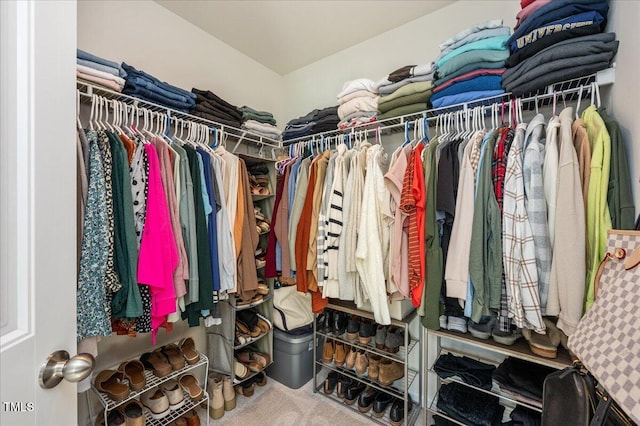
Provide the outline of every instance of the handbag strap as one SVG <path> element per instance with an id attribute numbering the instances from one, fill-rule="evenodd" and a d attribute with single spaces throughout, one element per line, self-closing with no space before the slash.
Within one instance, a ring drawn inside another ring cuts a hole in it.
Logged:
<path id="1" fill-rule="evenodd" d="M 605 265 L 611 260 L 612 254 L 608 252 L 606 252 L 604 257 L 602 261 L 600 263 L 595 276 L 594 281 L 594 299 L 596 299 L 599 288 L 600 280 L 604 270 Z"/>
<path id="2" fill-rule="evenodd" d="M 608 413 L 612 403 L 612 400 L 609 395 L 605 393 L 599 401 L 593 417 L 589 425 L 590 426 L 603 426 L 607 418 Z"/>

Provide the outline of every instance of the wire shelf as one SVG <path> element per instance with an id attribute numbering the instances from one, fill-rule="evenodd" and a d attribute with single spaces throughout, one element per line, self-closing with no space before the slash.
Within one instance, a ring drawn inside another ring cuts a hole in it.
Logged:
<path id="1" fill-rule="evenodd" d="M 525 95 L 515 97 L 510 93 L 506 93 L 495 96 L 433 109 L 426 110 L 419 112 L 367 123 L 340 130 L 338 129 L 286 140 L 281 143 L 285 147 L 299 142 L 316 141 L 322 138 L 348 135 L 363 131 L 367 132 L 378 131 L 384 134 L 388 134 L 403 130 L 406 123 L 425 118 L 432 122 L 440 115 L 476 107 L 500 103 L 507 103 L 513 99 L 521 99 L 523 110 L 534 110 L 537 102 L 538 107 L 551 105 L 555 92 L 557 101 L 577 100 L 578 96 L 586 97 L 590 92 L 590 87 L 593 82 L 599 87 L 613 84 L 615 77 L 615 68 L 609 68 L 593 74 L 552 84 Z"/>
<path id="2" fill-rule="evenodd" d="M 404 389 L 406 380 L 406 388 L 409 389 L 414 381 L 418 376 L 418 372 L 408 368 L 408 376 L 394 381 L 392 385 L 388 386 L 385 386 L 369 378 L 366 373 L 361 375 L 357 374 L 354 370 L 348 369 L 344 367 L 338 367 L 333 363 L 327 363 L 320 361 L 316 361 L 317 364 L 322 366 L 370 386 L 376 389 L 392 395 L 398 398 L 404 398 L 404 393 L 399 389 Z"/>
<path id="3" fill-rule="evenodd" d="M 369 344 L 361 344 L 357 339 L 352 341 L 346 338 L 346 332 L 339 335 L 335 335 L 331 333 L 317 331 L 317 334 L 326 338 L 334 340 L 374 353 L 383 357 L 403 363 L 405 363 L 407 354 L 411 352 L 417 346 L 417 340 L 413 339 L 410 339 L 408 349 L 401 345 L 397 353 L 392 353 L 376 348 L 373 336 Z"/>
<path id="4" fill-rule="evenodd" d="M 256 134 L 250 131 L 215 122 L 164 106 L 141 99 L 107 89 L 82 80 L 77 80 L 77 88 L 82 99 L 91 101 L 93 94 L 109 100 L 113 100 L 143 108 L 158 113 L 167 114 L 173 119 L 203 124 L 209 127 L 214 127 L 239 142 L 236 143 L 247 142 L 262 146 L 266 146 L 275 149 L 281 148 L 281 143 L 280 141 Z M 264 158 L 267 160 L 276 160 L 272 154 L 270 158 Z"/>
<path id="5" fill-rule="evenodd" d="M 264 372 L 266 374 L 265 370 L 274 363 L 271 360 L 261 371 L 257 372 L 251 372 L 251 374 L 247 377 L 243 379 L 239 379 L 238 377 L 234 375 L 233 384 L 234 385 L 242 384 L 243 383 L 251 379 L 257 375 Z"/>
<path id="6" fill-rule="evenodd" d="M 316 393 L 317 393 L 331 400 L 344 406 L 376 423 L 387 426 L 392 423 L 389 415 L 392 402 L 387 408 L 383 416 L 381 417 L 374 417 L 372 408 L 369 412 L 364 413 L 358 410 L 357 402 L 352 405 L 346 404 L 343 399 L 339 398 L 336 390 L 330 394 L 326 394 L 323 389 L 323 382 L 316 389 Z M 413 403 L 409 411 L 408 421 L 404 422 L 405 425 L 412 425 L 415 423 L 420 412 L 420 408 L 417 403 Z"/>
<path id="7" fill-rule="evenodd" d="M 200 356 L 200 360 L 196 363 L 191 365 L 187 363 L 184 368 L 172 372 L 166 376 L 162 377 L 157 377 L 149 370 L 145 370 L 144 373 L 146 380 L 146 385 L 141 391 L 131 391 L 129 396 L 122 401 L 118 402 L 112 400 L 107 394 L 96 389 L 92 383 L 92 388 L 106 411 L 110 411 L 141 395 L 150 390 L 172 379 L 177 379 L 182 375 L 195 369 L 201 366 L 208 366 L 208 358 L 203 353 L 199 352 Z M 112 370 L 117 370 L 117 366 L 115 366 Z"/>
<path id="8" fill-rule="evenodd" d="M 239 350 L 252 344 L 260 340 L 266 336 L 272 333 L 273 328 L 270 328 L 266 333 L 262 333 L 262 334 L 254 338 L 250 338 L 246 343 L 240 345 L 234 346 L 234 350 Z"/>
<path id="9" fill-rule="evenodd" d="M 167 415 L 161 419 L 156 419 L 151 416 L 149 409 L 145 407 L 145 417 L 147 426 L 165 426 L 199 406 L 206 402 L 208 406 L 209 397 L 207 392 L 203 392 L 203 396 L 200 400 L 195 402 L 185 395 L 185 405 L 176 410 L 171 410 L 168 415 Z M 208 413 L 206 420 L 201 420 L 201 424 L 208 424 Z"/>

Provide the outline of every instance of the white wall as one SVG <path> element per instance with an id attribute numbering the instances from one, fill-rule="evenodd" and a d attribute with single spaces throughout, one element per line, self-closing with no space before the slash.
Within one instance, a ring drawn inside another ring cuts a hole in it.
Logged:
<path id="1" fill-rule="evenodd" d="M 610 2 L 611 6 L 609 16 L 608 31 L 616 32 L 620 45 L 616 60 L 616 81 L 610 90 L 609 104 L 605 104 L 610 112 L 618 121 L 622 128 L 629 157 L 636 213 L 640 212 L 640 147 L 638 143 L 640 139 L 640 126 L 638 101 L 640 97 L 640 85 L 638 81 L 638 74 L 640 70 L 640 37 L 637 31 L 637 26 L 640 19 L 640 1 L 617 0 Z"/>
<path id="2" fill-rule="evenodd" d="M 399 67 L 409 64 L 420 64 L 429 63 L 439 55 L 438 44 L 463 29 L 486 20 L 500 18 L 504 20 L 504 24 L 512 27 L 515 23 L 515 16 L 520 8 L 519 1 L 460 1 L 414 20 L 404 25 L 299 69 L 284 76 L 284 88 L 287 98 L 285 113 L 286 120 L 303 115 L 317 107 L 336 105 L 336 95 L 341 91 L 343 83 L 351 79 L 360 78 L 380 79 Z"/>
<path id="3" fill-rule="evenodd" d="M 193 87 L 210 90 L 229 102 L 238 106 L 247 105 L 260 110 L 270 111 L 283 126 L 286 120 L 282 110 L 283 102 L 282 98 L 283 88 L 281 76 L 183 19 L 153 1 L 85 1 L 78 1 L 77 28 L 78 48 L 117 62 L 123 61 L 162 80 L 187 90 Z"/>

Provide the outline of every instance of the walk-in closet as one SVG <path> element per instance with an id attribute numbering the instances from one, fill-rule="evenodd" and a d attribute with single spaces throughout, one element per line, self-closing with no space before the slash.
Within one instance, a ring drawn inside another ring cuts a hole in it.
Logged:
<path id="1" fill-rule="evenodd" d="M 640 423 L 640 163 L 638 107 L 640 2 L 623 0 L 259 1 L 218 0 L 0 0 L 0 384 L 2 425 L 163 426 L 246 425 L 635 425 Z"/>

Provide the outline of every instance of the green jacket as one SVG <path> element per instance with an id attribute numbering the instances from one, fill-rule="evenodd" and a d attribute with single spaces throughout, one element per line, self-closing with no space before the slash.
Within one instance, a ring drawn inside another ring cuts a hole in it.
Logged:
<path id="1" fill-rule="evenodd" d="M 501 221 L 499 209 L 493 187 L 491 173 L 493 153 L 498 135 L 497 129 L 490 135 L 482 149 L 482 156 L 478 171 L 469 264 L 469 272 L 474 291 L 472 306 L 472 320 L 478 323 L 483 315 L 490 315 L 490 309 L 498 309 L 500 305 L 502 265 L 501 238 Z"/>
<path id="2" fill-rule="evenodd" d="M 602 118 L 605 124 L 611 140 L 611 162 L 607 198 L 607 202 L 611 216 L 613 229 L 631 230 L 635 228 L 634 222 L 635 208 L 632 193 L 632 188 L 627 153 L 621 129 L 617 121 L 609 115 L 604 107 L 600 107 L 597 111 Z"/>

